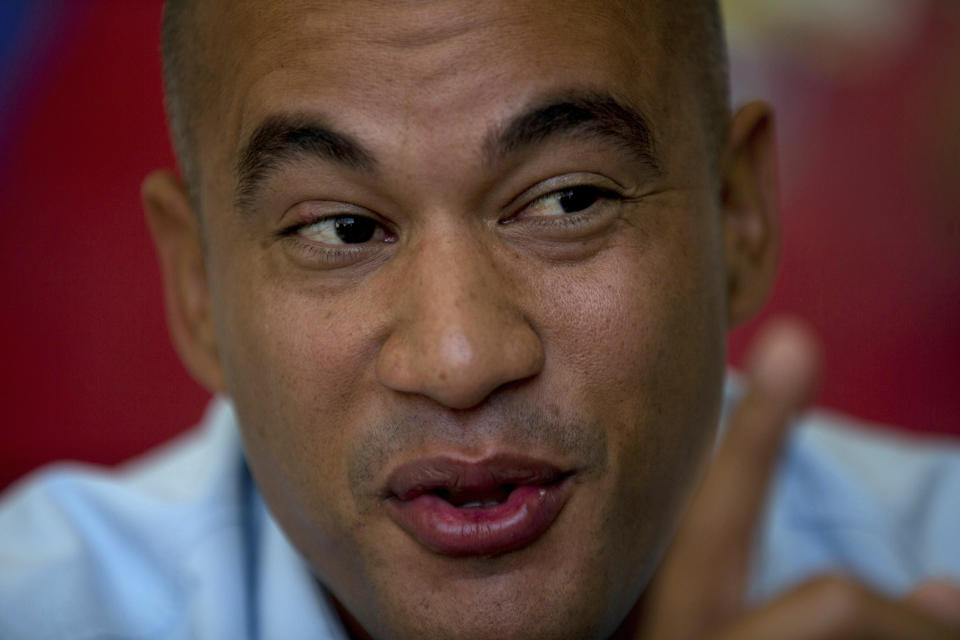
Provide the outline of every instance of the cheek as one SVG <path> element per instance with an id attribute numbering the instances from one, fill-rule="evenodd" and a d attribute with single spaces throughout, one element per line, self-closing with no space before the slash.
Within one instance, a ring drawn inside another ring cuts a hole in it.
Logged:
<path id="1" fill-rule="evenodd" d="M 357 532 L 364 525 L 350 496 L 346 464 L 351 428 L 373 408 L 360 400 L 372 385 L 369 346 L 377 330 L 354 311 L 364 306 L 366 301 L 344 297 L 331 300 L 321 292 L 293 289 L 268 279 L 259 281 L 252 279 L 235 280 L 220 328 L 227 349 L 221 354 L 227 387 L 236 408 L 248 464 L 267 505 L 292 542 L 332 584 L 351 585 L 365 574 Z"/>
<path id="2" fill-rule="evenodd" d="M 285 277 L 273 277 L 269 265 L 248 264 L 244 271 L 224 267 L 224 286 L 219 288 L 217 330 L 226 385 L 236 407 L 248 460 L 260 487 L 274 511 L 290 511 L 297 520 L 323 518 L 321 529 L 346 529 L 355 516 L 352 503 L 347 499 L 345 457 L 351 427 L 366 408 L 358 400 L 372 385 L 370 336 L 378 331 L 372 319 L 356 311 L 370 306 L 359 294 L 334 295 Z"/>
<path id="3" fill-rule="evenodd" d="M 662 547 L 690 484 L 712 440 L 719 410 L 724 363 L 724 322 L 720 260 L 702 226 L 688 225 L 657 229 L 655 236 L 639 245 L 620 244 L 597 256 L 588 270 L 580 270 L 576 278 L 565 278 L 560 274 L 540 289 L 556 296 L 542 308 L 555 310 L 543 317 L 549 376 L 564 392 L 550 394 L 595 416 L 608 432 L 608 471 L 599 490 L 606 498 L 596 501 L 596 538 L 605 539 L 621 558 L 635 558 L 621 567 L 647 566 Z M 645 575 L 623 576 L 624 583 L 642 584 Z"/>
<path id="4" fill-rule="evenodd" d="M 234 299 L 243 301 L 225 323 L 226 342 L 232 349 L 222 355 L 228 388 L 242 414 L 244 430 L 269 442 L 271 447 L 303 448 L 303 456 L 322 444 L 325 457 L 331 457 L 329 450 L 342 444 L 347 408 L 358 408 L 355 399 L 371 384 L 370 333 L 376 331 L 364 316 L 353 311 L 364 302 L 348 296 L 330 300 L 321 293 L 297 290 L 268 282 L 246 284 Z"/>
<path id="5" fill-rule="evenodd" d="M 718 252 L 700 224 L 661 225 L 639 241 L 618 243 L 594 258 L 588 265 L 567 271 L 551 269 L 532 290 L 546 292 L 538 302 L 539 323 L 547 351 L 548 375 L 558 376 L 583 406 L 597 405 L 619 415 L 650 412 L 669 413 L 670 405 L 689 405 L 690 398 L 717 386 L 723 369 L 724 343 L 722 267 Z"/>
<path id="6" fill-rule="evenodd" d="M 349 337 L 332 317 L 332 312 L 306 295 L 251 278 L 235 285 L 226 304 L 227 311 L 218 332 L 224 349 L 221 354 L 228 389 L 236 402 L 249 406 L 267 405 L 272 413 L 302 412 L 308 409 L 310 401 L 329 395 L 336 395 L 342 387 L 332 376 L 325 375 L 324 369 L 336 367 L 342 359 L 348 359 L 350 351 Z M 248 428 L 257 429 L 267 426 L 250 424 Z"/>

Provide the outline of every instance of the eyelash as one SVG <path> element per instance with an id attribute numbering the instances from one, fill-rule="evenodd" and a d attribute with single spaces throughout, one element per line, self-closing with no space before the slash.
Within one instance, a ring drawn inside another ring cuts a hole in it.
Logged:
<path id="1" fill-rule="evenodd" d="M 296 243 L 297 250 L 303 252 L 308 259 L 327 266 L 338 266 L 347 263 L 351 263 L 361 258 L 364 251 L 363 246 L 354 246 L 334 247 L 318 245 L 298 238 L 294 232 L 285 236 Z"/>

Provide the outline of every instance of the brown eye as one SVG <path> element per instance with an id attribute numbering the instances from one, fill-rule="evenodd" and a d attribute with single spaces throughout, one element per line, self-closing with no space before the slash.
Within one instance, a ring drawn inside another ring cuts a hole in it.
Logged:
<path id="1" fill-rule="evenodd" d="M 379 240 L 388 241 L 387 235 L 380 224 L 369 217 L 353 215 L 342 215 L 325 218 L 304 226 L 297 230 L 298 234 L 307 239 L 319 243 L 329 245 L 356 245 Z"/>
<path id="2" fill-rule="evenodd" d="M 556 193 L 557 201 L 564 213 L 573 213 L 581 211 L 588 208 L 594 204 L 601 196 L 600 190 L 595 187 L 588 186 L 565 189 Z"/>
<path id="3" fill-rule="evenodd" d="M 366 242 L 372 239 L 377 229 L 377 225 L 372 219 L 356 216 L 342 216 L 334 219 L 335 232 L 338 238 L 343 242 L 347 244 L 357 244 Z"/>

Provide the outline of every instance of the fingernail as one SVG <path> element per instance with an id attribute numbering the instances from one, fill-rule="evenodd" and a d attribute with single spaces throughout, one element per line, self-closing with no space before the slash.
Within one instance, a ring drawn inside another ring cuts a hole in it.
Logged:
<path id="1" fill-rule="evenodd" d="M 800 405 L 807 401 L 816 379 L 819 368 L 819 345 L 811 330 L 799 320 L 780 318 L 770 323 L 757 338 L 750 360 L 750 371 L 753 382 L 761 386 L 763 390 Z"/>

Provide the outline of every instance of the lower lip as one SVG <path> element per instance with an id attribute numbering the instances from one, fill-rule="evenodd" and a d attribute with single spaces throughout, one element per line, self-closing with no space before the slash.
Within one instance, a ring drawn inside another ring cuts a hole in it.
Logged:
<path id="1" fill-rule="evenodd" d="M 542 536 L 553 523 L 566 501 L 566 480 L 549 485 L 517 485 L 503 503 L 486 507 L 459 508 L 431 493 L 426 493 L 405 502 L 395 498 L 388 501 L 390 514 L 398 525 L 422 545 L 437 553 L 453 556 L 492 556 L 526 547 Z"/>

